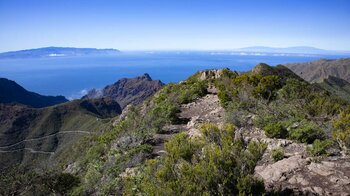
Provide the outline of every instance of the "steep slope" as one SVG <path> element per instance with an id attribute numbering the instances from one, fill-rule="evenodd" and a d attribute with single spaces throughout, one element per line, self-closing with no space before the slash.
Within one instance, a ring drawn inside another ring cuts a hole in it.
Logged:
<path id="1" fill-rule="evenodd" d="M 30 92 L 25 89 L 19 85 L 15 82 L 4 78 L 0 78 L 0 103 L 18 103 L 30 106 L 36 108 L 45 107 L 57 104 L 63 103 L 68 101 L 65 97 L 61 96 L 44 96 L 36 93 Z"/>
<path id="2" fill-rule="evenodd" d="M 69 148 L 70 145 L 76 142 L 83 137 L 103 129 L 106 123 L 102 119 L 107 119 L 115 116 L 121 113 L 121 109 L 118 103 L 112 100 L 104 99 L 96 100 L 77 100 L 51 107 L 40 109 L 29 108 L 21 105 L 8 105 L 0 104 L 0 153 L 1 157 L 0 164 L 1 168 L 5 168 L 14 165 L 19 164 L 30 167 L 38 167 L 45 163 L 47 167 L 52 167 L 55 158 L 62 149 Z"/>
<path id="3" fill-rule="evenodd" d="M 335 96 L 340 97 L 349 102 L 350 102 L 350 83 L 345 80 L 332 76 L 328 76 L 328 78 L 323 79 L 323 81 L 319 83 L 317 83 L 317 85 L 333 94 Z"/>
<path id="4" fill-rule="evenodd" d="M 329 76 L 332 76 L 340 78 L 347 81 L 348 82 L 350 82 L 350 58 L 343 58 L 345 59 L 341 59 L 331 60 L 323 59 L 311 62 L 304 63 L 300 63 L 286 64 L 284 65 L 304 79 L 309 82 L 323 82 L 321 81 Z"/>
<path id="5" fill-rule="evenodd" d="M 161 89 L 164 84 L 158 80 L 152 80 L 148 73 L 143 75 L 135 78 L 124 78 L 119 80 L 115 83 L 107 86 L 101 90 L 94 89 L 88 92 L 89 93 L 81 98 L 84 99 L 91 99 L 104 97 L 108 97 L 118 102 L 121 106 L 123 108 L 129 104 L 139 104 L 147 98 L 152 95 L 156 92 Z"/>

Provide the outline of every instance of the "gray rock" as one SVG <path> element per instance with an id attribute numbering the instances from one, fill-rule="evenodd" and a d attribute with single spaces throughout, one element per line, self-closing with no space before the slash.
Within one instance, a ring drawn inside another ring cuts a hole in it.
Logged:
<path id="1" fill-rule="evenodd" d="M 292 173 L 296 170 L 306 165 L 308 161 L 300 156 L 293 156 L 286 159 L 281 160 L 273 164 L 265 166 L 257 166 L 255 169 L 256 174 L 262 178 L 266 183 L 272 183 L 280 181 L 285 180 L 285 176 L 286 176 Z"/>

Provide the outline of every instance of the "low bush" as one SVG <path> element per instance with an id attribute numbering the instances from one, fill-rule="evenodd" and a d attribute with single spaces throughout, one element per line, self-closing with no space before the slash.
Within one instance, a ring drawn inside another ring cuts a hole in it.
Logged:
<path id="1" fill-rule="evenodd" d="M 324 139 L 325 135 L 324 131 L 319 128 L 315 123 L 309 122 L 305 122 L 305 123 L 298 127 L 289 131 L 289 139 L 297 140 L 301 142 L 310 144 L 314 142 L 317 139 Z"/>
<path id="2" fill-rule="evenodd" d="M 270 100 L 275 98 L 277 90 L 280 88 L 281 88 L 281 84 L 280 79 L 278 76 L 274 75 L 268 75 L 270 76 L 265 76 L 261 78 L 258 84 L 255 88 L 253 94 L 254 95 L 257 97 L 262 97 L 262 98 L 270 101 Z"/>
<path id="3" fill-rule="evenodd" d="M 300 99 L 298 100 L 303 99 L 308 97 L 310 93 L 311 89 L 310 85 L 307 82 L 292 78 L 288 78 L 286 81 L 286 83 L 277 93 L 279 97 L 287 100 Z"/>
<path id="4" fill-rule="evenodd" d="M 149 160 L 137 175 L 126 178 L 124 185 L 124 194 L 129 195 L 136 195 L 140 194 L 153 195 L 253 195 L 260 195 L 264 193 L 264 184 L 253 177 L 254 170 L 257 160 L 259 160 L 266 146 L 255 142 L 251 143 L 246 147 L 243 142 L 234 139 L 234 126 L 228 125 L 221 129 L 213 125 L 208 124 L 201 127 L 202 137 L 193 139 L 189 138 L 187 134 L 181 133 L 174 137 L 166 143 L 166 148 L 167 154 L 158 159 Z"/>
<path id="5" fill-rule="evenodd" d="M 288 132 L 286 128 L 284 127 L 283 123 L 279 122 L 275 123 L 271 123 L 265 126 L 264 129 L 265 133 L 268 137 L 277 138 L 286 138 L 288 134 Z"/>
<path id="6" fill-rule="evenodd" d="M 326 155 L 327 153 L 327 149 L 332 146 L 333 142 L 330 140 L 321 140 L 317 139 L 313 142 L 312 147 L 308 148 L 308 152 L 313 156 L 317 156 Z"/>
<path id="7" fill-rule="evenodd" d="M 346 149 L 350 148 L 350 106 L 347 106 L 340 114 L 338 118 L 337 119 L 333 121 L 333 138 L 338 142 L 340 146 L 343 150 L 348 150 Z"/>
<path id="8" fill-rule="evenodd" d="M 283 159 L 284 157 L 284 153 L 282 149 L 280 148 L 275 148 L 277 149 L 273 149 L 271 155 L 274 161 L 276 162 Z"/>

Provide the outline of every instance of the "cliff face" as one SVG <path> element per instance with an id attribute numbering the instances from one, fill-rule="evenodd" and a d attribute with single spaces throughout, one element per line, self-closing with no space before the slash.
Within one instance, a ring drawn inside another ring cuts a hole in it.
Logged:
<path id="1" fill-rule="evenodd" d="M 5 78 L 0 78 L 0 103 L 18 103 L 22 104 L 36 108 L 38 108 L 50 106 L 57 104 L 63 103 L 68 101 L 65 97 L 61 96 L 45 96 L 32 92 L 30 92 L 25 89 L 19 85 L 15 82 L 7 79 Z"/>
<path id="2" fill-rule="evenodd" d="M 350 58 L 343 58 L 345 59 L 329 60 L 323 59 L 311 62 L 304 63 L 300 63 L 286 64 L 285 66 L 287 67 L 304 79 L 310 82 L 322 82 L 323 79 L 328 78 L 328 76 L 332 76 L 340 78 L 347 81 L 348 82 L 350 82 Z"/>
<path id="3" fill-rule="evenodd" d="M 110 98 L 118 102 L 122 108 L 126 107 L 129 103 L 135 105 L 140 103 L 147 98 L 151 96 L 156 92 L 161 89 L 164 84 L 158 80 L 152 80 L 148 73 L 143 75 L 135 78 L 124 78 L 119 80 L 115 83 L 107 86 L 101 90 L 92 89 L 88 94 L 81 98 L 84 99 L 90 99 L 106 97 Z"/>

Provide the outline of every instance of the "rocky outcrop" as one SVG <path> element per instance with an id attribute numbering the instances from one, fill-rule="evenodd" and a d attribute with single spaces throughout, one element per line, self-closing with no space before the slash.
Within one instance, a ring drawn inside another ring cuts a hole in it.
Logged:
<path id="1" fill-rule="evenodd" d="M 23 104 L 31 107 L 38 108 L 50 106 L 66 102 L 68 101 L 65 97 L 61 96 L 45 96 L 32 92 L 28 91 L 21 86 L 16 83 L 16 82 L 9 80 L 5 78 L 0 78 L 0 103 L 7 103 L 5 104 L 14 103 Z"/>
<path id="2" fill-rule="evenodd" d="M 278 190 L 285 192 L 288 190 L 301 194 L 332 195 L 349 195 L 350 191 L 350 170 L 349 159 L 333 158 L 327 158 L 319 162 L 313 162 L 312 159 L 297 155 L 282 160 L 275 163 L 256 167 L 255 171 L 257 176 L 263 179 L 268 190 Z"/>
<path id="3" fill-rule="evenodd" d="M 92 99 L 101 98 L 105 97 L 110 98 L 118 102 L 123 109 L 125 107 L 129 104 L 134 104 L 134 105 L 142 103 L 146 99 L 151 96 L 159 90 L 161 89 L 164 84 L 158 80 L 152 80 L 148 73 L 143 75 L 135 78 L 124 78 L 119 80 L 115 83 L 107 86 L 101 90 L 93 89 L 89 91 L 87 95 L 83 96 L 82 99 Z"/>
<path id="4" fill-rule="evenodd" d="M 221 77 L 223 73 L 223 70 L 221 69 L 212 69 L 210 70 L 200 71 L 198 74 L 199 79 L 202 80 L 212 79 L 216 79 Z"/>
<path id="5" fill-rule="evenodd" d="M 350 174 L 349 165 L 350 158 L 345 158 L 338 156 L 332 156 L 325 158 L 319 157 L 315 158 L 308 155 L 307 150 L 307 145 L 295 142 L 291 140 L 267 138 L 261 129 L 252 128 L 244 131 L 243 136 L 245 141 L 256 140 L 268 144 L 267 149 L 255 169 L 255 175 L 264 181 L 267 190 L 272 191 L 279 191 L 285 193 L 292 193 L 298 195 L 349 195 L 350 191 Z M 272 159 L 272 150 L 280 147 L 284 152 L 284 159 L 276 162 Z"/>

